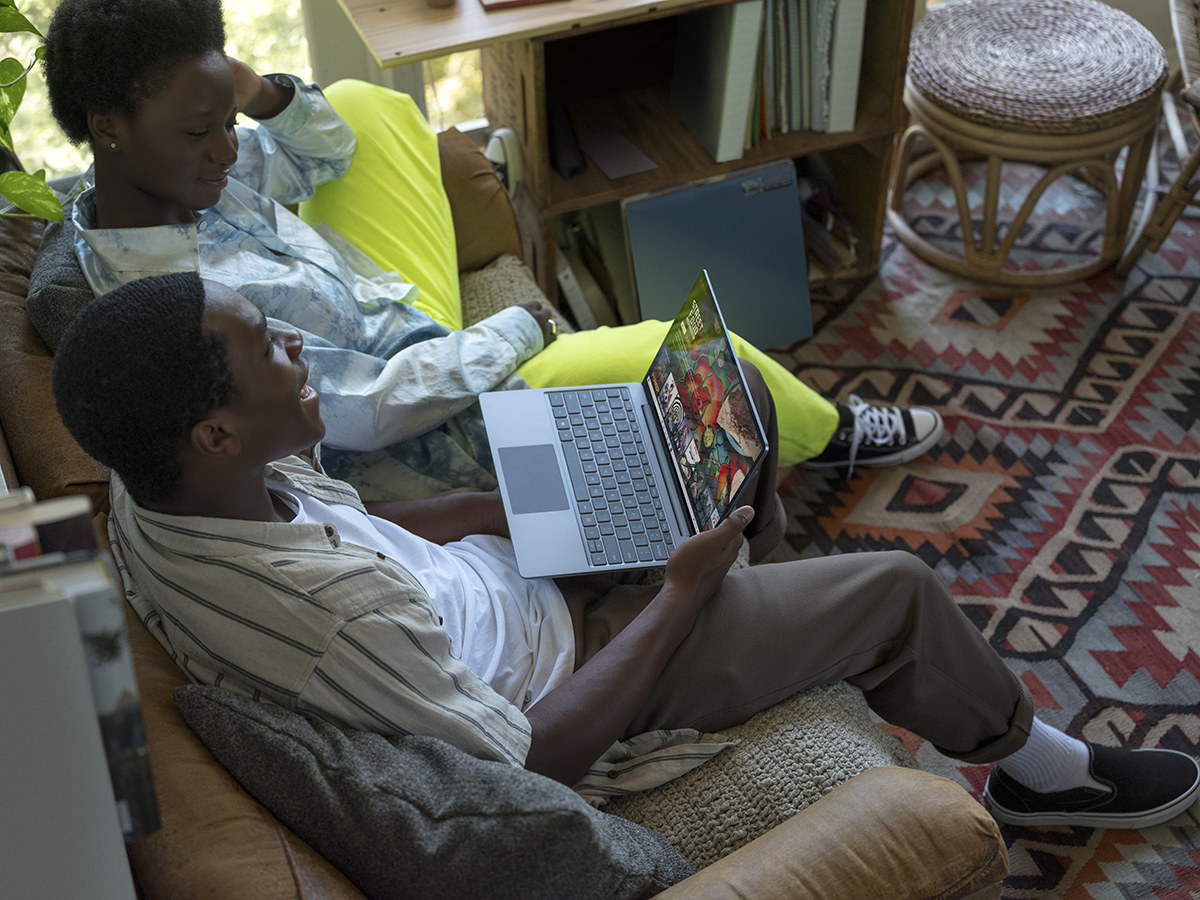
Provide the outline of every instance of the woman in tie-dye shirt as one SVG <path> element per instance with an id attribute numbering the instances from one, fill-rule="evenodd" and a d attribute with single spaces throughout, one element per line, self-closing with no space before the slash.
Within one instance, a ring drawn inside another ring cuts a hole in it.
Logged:
<path id="1" fill-rule="evenodd" d="M 340 82 L 327 92 L 287 75 L 260 76 L 225 55 L 220 0 L 62 0 L 49 30 L 45 58 L 52 108 L 67 137 L 93 148 L 93 185 L 75 200 L 66 227 L 91 290 L 98 295 L 147 274 L 189 270 L 237 289 L 269 316 L 302 330 L 313 384 L 321 394 L 328 427 L 326 466 L 370 496 L 422 496 L 458 487 L 493 488 L 495 481 L 475 397 L 497 387 L 640 380 L 666 327 L 655 322 L 555 336 L 544 311 L 510 308 L 468 329 L 460 329 L 453 231 L 439 177 L 436 138 L 409 96 L 356 82 Z M 739 341 L 738 353 L 760 370 L 776 401 L 780 429 L 775 446 L 783 463 L 888 465 L 922 454 L 937 441 L 942 423 L 932 410 L 836 405 L 819 396 L 765 354 Z M 381 266 L 329 227 L 312 227 L 280 205 L 305 201 L 319 188 L 340 200 L 341 218 L 326 215 L 346 234 L 387 234 L 391 245 L 413 250 L 402 263 Z M 236 125 L 238 112 L 258 121 L 256 129 Z"/>

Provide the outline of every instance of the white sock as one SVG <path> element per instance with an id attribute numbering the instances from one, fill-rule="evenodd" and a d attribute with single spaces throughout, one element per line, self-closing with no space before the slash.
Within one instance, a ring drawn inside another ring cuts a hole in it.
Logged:
<path id="1" fill-rule="evenodd" d="M 1018 751 L 995 763 L 1004 773 L 1031 790 L 1041 793 L 1049 793 L 1087 786 L 1104 788 L 1089 776 L 1089 753 L 1085 744 L 1046 724 L 1034 716 L 1029 739 Z"/>

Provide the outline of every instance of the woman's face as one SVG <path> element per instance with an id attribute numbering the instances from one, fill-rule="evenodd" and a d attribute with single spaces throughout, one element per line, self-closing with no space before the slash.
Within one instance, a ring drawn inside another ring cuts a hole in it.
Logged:
<path id="1" fill-rule="evenodd" d="M 107 207 L 100 210 L 101 220 L 121 225 L 148 225 L 193 222 L 195 212 L 215 205 L 227 183 L 228 171 L 237 159 L 238 144 L 234 127 L 237 113 L 233 73 L 225 55 L 214 51 L 184 60 L 170 75 L 161 90 L 142 102 L 134 117 L 112 116 L 115 150 L 106 142 L 97 141 L 96 154 L 107 158 L 97 166 L 98 199 Z"/>

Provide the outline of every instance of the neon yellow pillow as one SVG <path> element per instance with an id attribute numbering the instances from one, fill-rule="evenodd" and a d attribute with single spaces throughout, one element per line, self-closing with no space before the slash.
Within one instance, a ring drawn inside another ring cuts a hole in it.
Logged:
<path id="1" fill-rule="evenodd" d="M 413 304 L 453 330 L 462 327 L 455 239 L 450 207 L 442 182 L 436 136 L 411 96 L 355 80 L 342 80 L 325 89 L 326 98 L 355 131 L 357 145 L 351 165 L 344 177 L 319 186 L 313 198 L 300 204 L 299 216 L 310 225 L 325 222 L 384 268 L 398 272 L 405 281 L 417 285 L 421 292 Z"/>

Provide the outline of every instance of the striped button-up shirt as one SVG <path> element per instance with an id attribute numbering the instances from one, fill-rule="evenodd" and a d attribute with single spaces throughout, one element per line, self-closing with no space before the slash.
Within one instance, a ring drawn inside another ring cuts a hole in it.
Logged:
<path id="1" fill-rule="evenodd" d="M 523 765 L 529 747 L 531 726 L 518 708 L 495 692 L 455 656 L 430 597 L 405 567 L 375 551 L 343 542 L 334 526 L 163 515 L 137 505 L 114 473 L 109 533 L 130 604 L 189 677 L 354 728 L 390 735 L 421 734 L 438 737 L 478 757 Z M 269 475 L 317 498 L 363 509 L 355 491 L 293 457 L 272 465 Z"/>

